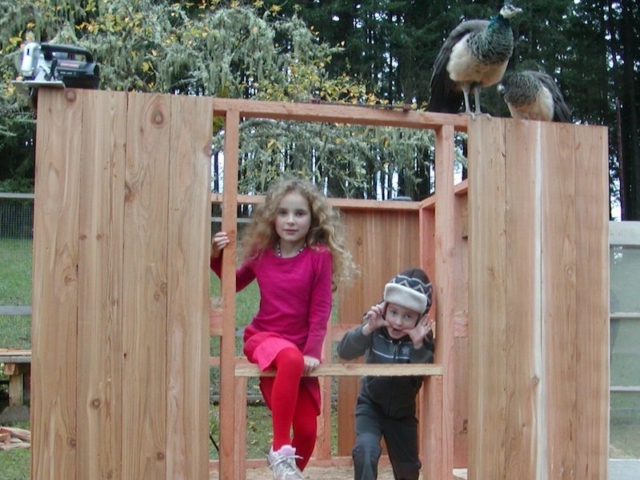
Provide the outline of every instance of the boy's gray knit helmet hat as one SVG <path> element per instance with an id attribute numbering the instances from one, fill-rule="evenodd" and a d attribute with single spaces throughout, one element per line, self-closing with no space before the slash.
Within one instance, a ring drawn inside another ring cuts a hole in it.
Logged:
<path id="1" fill-rule="evenodd" d="M 384 301 L 396 304 L 403 307 L 417 312 L 423 314 L 428 312 L 432 303 L 432 285 L 426 273 L 421 268 L 413 268 L 403 271 L 397 275 L 386 284 L 384 290 Z"/>

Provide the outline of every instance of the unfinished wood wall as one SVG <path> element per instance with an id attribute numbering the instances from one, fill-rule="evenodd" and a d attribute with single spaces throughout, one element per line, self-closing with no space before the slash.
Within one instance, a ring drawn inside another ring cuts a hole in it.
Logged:
<path id="1" fill-rule="evenodd" d="M 470 393 L 469 430 L 469 479 L 564 479 L 595 480 L 608 478 L 609 321 L 607 129 L 602 127 L 495 120 L 469 124 L 469 249 L 469 360 Z"/>
<path id="2" fill-rule="evenodd" d="M 421 404 L 425 480 L 446 480 L 454 467 L 469 466 L 469 478 L 547 478 L 606 479 L 608 436 L 608 384 L 607 153 L 605 128 L 481 118 L 469 123 L 469 181 L 462 186 L 453 184 L 454 132 L 468 129 L 465 116 L 333 106 L 110 92 L 40 90 L 38 115 L 34 253 L 32 417 L 32 478 L 37 479 L 131 478 L 156 480 L 208 478 L 208 358 L 209 152 L 213 114 L 225 117 L 225 177 L 222 228 L 234 234 L 236 222 L 239 122 L 249 117 L 434 129 L 436 133 L 436 195 L 415 205 L 383 208 L 366 216 L 347 200 L 338 202 L 352 235 L 354 254 L 366 273 L 340 303 L 340 322 L 357 324 L 365 307 L 379 299 L 384 282 L 402 268 L 420 263 L 434 282 L 438 345 L 435 362 L 442 364 L 442 375 L 429 377 Z M 221 401 L 220 431 L 235 434 L 221 439 L 220 474 L 229 480 L 246 478 L 239 457 L 244 419 L 236 413 L 236 390 L 234 247 L 224 256 L 220 375 Z M 348 455 L 352 439 L 344 432 L 339 443 L 340 455 Z M 352 378 L 343 394 L 354 396 L 357 382 Z M 327 423 L 320 431 L 326 448 Z"/>
<path id="3" fill-rule="evenodd" d="M 138 479 L 208 479 L 208 266 L 205 260 L 209 251 L 209 159 L 212 107 L 211 99 L 93 91 L 56 91 L 43 89 L 39 92 L 38 113 L 34 234 L 32 340 L 32 478 L 37 480 Z"/>

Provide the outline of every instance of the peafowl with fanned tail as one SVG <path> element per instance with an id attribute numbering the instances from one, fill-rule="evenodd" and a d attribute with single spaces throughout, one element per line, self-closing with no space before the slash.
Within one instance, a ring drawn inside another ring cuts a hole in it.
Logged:
<path id="1" fill-rule="evenodd" d="M 572 122 L 570 109 L 559 87 L 551 76 L 542 72 L 530 70 L 524 70 L 519 72 L 511 72 L 506 74 L 498 86 L 498 92 L 506 103 L 511 114 L 511 118 L 559 122 Z"/>
<path id="2" fill-rule="evenodd" d="M 458 113 L 464 101 L 465 113 L 472 116 L 482 114 L 480 104 L 480 90 L 499 82 L 503 76 L 514 49 L 514 37 L 509 20 L 523 11 L 509 3 L 505 3 L 498 14 L 489 20 L 470 20 L 462 22 L 452 31 L 443 45 L 435 61 L 430 84 L 430 97 L 427 111 L 449 113 Z M 470 110 L 469 93 L 473 93 L 475 102 L 475 113 Z"/>

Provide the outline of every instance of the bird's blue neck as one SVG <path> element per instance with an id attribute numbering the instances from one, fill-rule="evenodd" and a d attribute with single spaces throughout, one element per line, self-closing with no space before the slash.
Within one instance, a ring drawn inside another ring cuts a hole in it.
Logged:
<path id="1" fill-rule="evenodd" d="M 503 16 L 499 14 L 490 18 L 490 25 L 494 25 L 498 24 L 502 26 L 509 26 L 509 20 L 503 17 Z"/>

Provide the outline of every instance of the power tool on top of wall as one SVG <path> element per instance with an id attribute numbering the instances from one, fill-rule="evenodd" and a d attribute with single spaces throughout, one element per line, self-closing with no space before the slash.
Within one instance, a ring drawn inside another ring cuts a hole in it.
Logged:
<path id="1" fill-rule="evenodd" d="M 34 96 L 36 89 L 45 87 L 54 88 L 69 88 L 98 89 L 100 80 L 100 69 L 98 64 L 94 62 L 93 55 L 86 49 L 71 45 L 29 42 L 24 45 L 19 64 L 20 76 L 12 82 L 16 86 L 27 90 L 30 95 Z"/>

